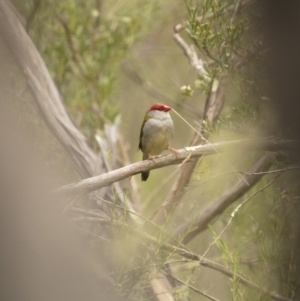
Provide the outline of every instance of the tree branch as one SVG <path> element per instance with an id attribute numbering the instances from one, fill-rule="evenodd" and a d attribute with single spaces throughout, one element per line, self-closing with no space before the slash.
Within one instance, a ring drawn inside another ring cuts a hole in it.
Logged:
<path id="1" fill-rule="evenodd" d="M 117 181 L 119 181 L 139 173 L 143 171 L 156 169 L 171 165 L 180 163 L 189 157 L 193 159 L 205 155 L 214 154 L 231 150 L 234 148 L 247 148 L 248 151 L 259 150 L 264 150 L 273 151 L 282 150 L 299 151 L 300 147 L 298 142 L 289 140 L 267 139 L 246 139 L 242 140 L 239 140 L 215 143 L 213 144 L 200 145 L 192 147 L 188 147 L 178 150 L 178 157 L 172 154 L 161 156 L 155 159 L 155 161 L 151 160 L 147 160 L 132 164 L 95 177 L 85 179 L 78 182 L 67 185 L 60 188 L 55 192 L 71 198 L 90 193 L 103 187 L 108 186 Z"/>
<path id="2" fill-rule="evenodd" d="M 179 226 L 175 232 L 175 237 L 180 237 L 185 236 L 182 242 L 187 243 L 191 240 L 197 235 L 206 229 L 208 224 L 216 217 L 220 215 L 228 206 L 234 202 L 239 198 L 251 188 L 260 180 L 263 175 L 260 172 L 268 170 L 272 164 L 268 157 L 265 155 L 255 163 L 247 173 L 251 174 L 244 177 L 232 187 L 227 190 L 224 194 L 213 201 L 204 208 L 198 215 L 195 219 L 186 222 Z M 188 232 L 189 229 L 193 229 L 192 231 Z M 258 172 L 260 174 L 253 174 Z"/>

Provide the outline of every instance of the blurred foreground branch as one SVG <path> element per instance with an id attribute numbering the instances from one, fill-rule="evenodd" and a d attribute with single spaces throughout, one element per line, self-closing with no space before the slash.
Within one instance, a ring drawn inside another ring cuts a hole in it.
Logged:
<path id="1" fill-rule="evenodd" d="M 146 244 L 151 246 L 151 244 L 155 245 L 160 244 L 162 248 L 171 252 L 171 253 L 179 255 L 185 258 L 193 261 L 197 261 L 202 266 L 219 272 L 224 275 L 228 277 L 233 278 L 246 287 L 267 294 L 269 294 L 272 299 L 282 301 L 292 301 L 292 299 L 286 298 L 275 292 L 270 292 L 268 289 L 260 287 L 260 286 L 253 282 L 248 280 L 238 273 L 234 272 L 220 264 L 195 253 L 185 247 L 179 242 L 173 239 L 175 245 L 168 243 L 164 243 L 158 242 L 157 238 L 136 227 L 133 227 L 122 222 L 110 219 L 111 218 L 98 215 L 98 218 L 82 217 L 82 220 L 76 219 L 79 221 L 90 221 L 94 223 L 109 224 L 113 225 L 117 227 L 125 227 L 136 236 L 136 235 L 146 242 Z M 218 300 L 213 297 L 196 290 L 196 292 L 202 294 L 206 297 L 211 298 L 211 300 Z M 172 274 L 167 274 L 173 278 L 175 277 Z M 176 276 L 174 280 L 180 281 Z M 193 290 L 196 288 L 189 287 Z M 84 212 L 82 209 L 79 211 Z"/>

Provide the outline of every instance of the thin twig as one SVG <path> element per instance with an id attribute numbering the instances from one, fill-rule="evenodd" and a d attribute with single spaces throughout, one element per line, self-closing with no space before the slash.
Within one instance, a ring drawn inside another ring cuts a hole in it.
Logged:
<path id="1" fill-rule="evenodd" d="M 95 209 L 89 209 L 72 206 L 74 207 L 70 208 L 71 211 L 79 213 L 84 214 L 84 216 L 90 216 L 94 217 L 103 218 L 109 219 L 109 217 L 105 212 Z"/>
<path id="2" fill-rule="evenodd" d="M 216 242 L 219 241 L 224 232 L 225 232 L 231 223 L 235 215 L 241 207 L 256 195 L 261 192 L 268 187 L 273 184 L 276 178 L 281 175 L 282 171 L 281 173 L 277 174 L 271 181 L 264 186 L 260 188 L 253 193 L 236 207 L 231 214 L 230 218 L 226 225 L 220 233 L 209 246 L 202 256 L 203 257 L 207 254 L 213 245 L 215 245 Z"/>
<path id="3" fill-rule="evenodd" d="M 34 2 L 34 6 L 26 22 L 26 32 L 29 32 L 30 28 L 35 16 L 38 9 L 41 3 L 41 0 L 35 0 Z"/>
<path id="4" fill-rule="evenodd" d="M 175 234 L 176 237 L 184 237 L 183 241 L 186 243 L 193 239 L 197 235 L 206 229 L 208 224 L 214 219 L 222 213 L 228 206 L 234 202 L 252 187 L 261 179 L 262 175 L 252 175 L 250 176 L 245 176 L 246 182 L 242 179 L 233 186 L 226 191 L 219 197 L 206 206 L 196 217 L 195 219 L 186 222 L 182 224 L 176 229 Z M 249 171 L 251 173 L 269 169 L 272 164 L 267 156 L 264 155 L 253 165 Z"/>
<path id="5" fill-rule="evenodd" d="M 282 169 L 278 169 L 267 171 L 258 172 L 252 173 L 240 171 L 241 170 L 225 172 L 211 177 L 204 180 L 199 184 L 197 185 L 197 189 L 198 188 L 204 184 L 209 181 L 211 181 L 220 177 L 230 175 L 228 174 L 233 174 L 238 173 L 242 175 L 264 175 L 278 173 L 296 170 L 300 169 L 300 166 L 294 166 L 285 168 Z"/>
<path id="6" fill-rule="evenodd" d="M 194 261 L 198 261 L 201 266 L 209 268 L 219 272 L 231 278 L 233 278 L 238 282 L 243 285 L 256 291 L 266 293 L 264 294 L 269 294 L 272 299 L 280 301 L 293 301 L 292 299 L 286 298 L 282 296 L 275 292 L 271 292 L 267 289 L 260 287 L 256 284 L 246 279 L 240 275 L 235 273 L 231 271 L 225 267 L 215 262 L 205 258 L 202 258 L 202 256 L 196 254 L 186 249 L 176 248 L 177 253 L 184 257 Z M 168 245 L 164 245 L 164 247 L 168 249 L 172 248 L 173 249 L 175 247 Z"/>
<path id="7" fill-rule="evenodd" d="M 246 0 L 242 1 L 238 1 L 241 3 L 238 6 L 238 10 L 236 4 L 233 4 L 229 6 L 225 9 L 228 13 L 233 12 L 235 17 L 237 14 L 238 13 L 240 13 L 245 9 L 256 1 L 257 0 Z M 216 17 L 216 15 L 213 11 L 212 13 L 206 14 L 203 18 L 202 16 L 197 18 L 196 19 L 198 23 L 201 23 L 208 20 Z M 234 13 L 234 12 L 236 11 L 236 13 Z"/>
<path id="8" fill-rule="evenodd" d="M 201 291 L 189 284 L 179 279 L 170 273 L 168 273 L 168 277 L 169 276 L 175 280 L 176 281 L 183 285 L 187 286 L 188 288 L 201 295 L 209 299 L 209 300 L 218 301 L 220 300 L 218 299 L 217 299 Z"/>
<path id="9" fill-rule="evenodd" d="M 72 35 L 71 31 L 67 23 L 61 16 L 57 15 L 57 18 L 60 23 L 65 31 L 66 39 L 68 43 L 72 58 L 78 68 L 79 73 L 78 71 L 77 73 L 84 77 L 86 76 L 86 73 L 84 69 L 84 62 L 83 62 L 81 57 L 78 53 L 75 46 Z"/>
<path id="10" fill-rule="evenodd" d="M 150 82 L 143 77 L 129 64 L 123 64 L 123 69 L 127 75 L 131 78 L 133 82 L 142 87 L 145 92 L 152 97 L 157 100 L 163 103 L 166 102 L 168 103 L 173 102 L 173 99 L 169 97 L 161 91 L 158 89 Z"/>

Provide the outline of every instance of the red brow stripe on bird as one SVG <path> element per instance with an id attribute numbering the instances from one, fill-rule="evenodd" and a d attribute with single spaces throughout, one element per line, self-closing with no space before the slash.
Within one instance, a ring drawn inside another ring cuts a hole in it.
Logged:
<path id="1" fill-rule="evenodd" d="M 171 107 L 161 104 L 157 104 L 152 106 L 151 106 L 149 110 L 149 111 L 153 111 L 155 110 L 167 112 L 172 109 L 171 108 Z"/>

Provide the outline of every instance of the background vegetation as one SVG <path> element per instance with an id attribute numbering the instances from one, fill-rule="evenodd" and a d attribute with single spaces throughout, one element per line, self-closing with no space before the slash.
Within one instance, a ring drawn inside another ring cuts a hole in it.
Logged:
<path id="1" fill-rule="evenodd" d="M 265 41 L 264 32 L 260 25 L 261 17 L 256 1 L 228 1 L 214 0 L 158 1 L 154 0 L 100 1 L 13 0 L 25 21 L 26 29 L 46 64 L 73 121 L 87 138 L 90 146 L 105 162 L 107 171 L 139 161 L 141 156 L 137 151 L 139 128 L 146 110 L 152 103 L 165 103 L 175 109 L 186 121 L 171 113 L 175 126 L 174 148 L 181 148 L 193 144 L 252 138 L 260 138 L 276 135 L 276 139 L 289 137 L 289 132 L 276 128 L 277 116 L 273 109 L 266 72 L 265 58 L 270 52 Z M 85 242 L 91 248 L 93 261 L 96 265 L 107 249 L 111 251 L 105 272 L 110 277 L 118 296 L 125 300 L 268 300 L 297 300 L 300 294 L 296 263 L 296 250 L 292 244 L 296 231 L 294 224 L 299 212 L 297 170 L 294 159 L 284 152 L 251 151 L 246 147 L 233 147 L 230 152 L 201 157 L 192 169 L 192 174 L 186 177 L 186 185 L 173 196 L 172 192 L 183 169 L 172 166 L 152 171 L 148 183 L 141 183 L 138 176 L 122 181 L 120 186 L 114 186 L 101 198 L 97 195 L 77 200 L 70 215 L 84 232 L 94 235 Z M 251 176 L 257 177 L 257 182 L 247 188 L 218 214 L 192 240 L 186 237 L 195 226 L 197 215 L 228 192 L 239 182 L 247 182 Z M 67 184 L 80 178 L 74 171 L 71 163 L 65 165 L 66 156 L 54 142 L 37 140 L 36 147 L 44 154 L 45 164 L 51 169 L 64 162 L 63 172 L 56 185 Z M 115 139 L 112 149 L 108 141 L 106 149 L 94 136 Z M 139 227 L 135 227 L 127 205 L 132 203 L 136 213 Z M 163 203 L 174 200 L 163 219 L 159 214 Z M 250 168 L 265 156 L 267 161 L 253 175 Z M 108 217 L 108 225 L 91 217 L 100 211 Z M 156 277 L 168 285 L 159 293 L 153 281 Z M 215 269 L 209 259 L 228 269 L 230 274 Z M 41 122 L 35 117 L 25 121 L 35 128 Z M 105 209 L 101 203 L 104 199 L 114 206 Z M 192 222 L 183 233 L 178 230 L 187 222 Z M 157 224 L 154 231 L 149 220 Z M 199 132 L 205 137 L 205 142 L 199 138 Z"/>

